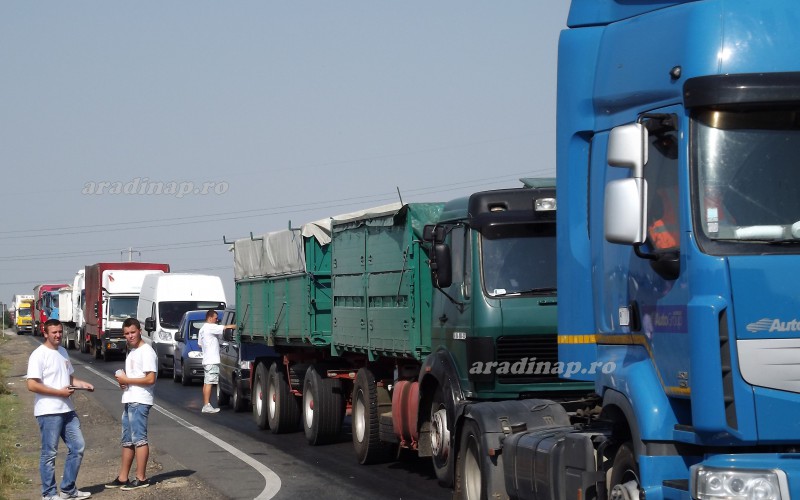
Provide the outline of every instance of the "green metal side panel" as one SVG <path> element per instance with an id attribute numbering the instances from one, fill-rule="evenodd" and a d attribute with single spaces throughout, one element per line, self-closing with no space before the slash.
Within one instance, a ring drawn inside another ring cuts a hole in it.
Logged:
<path id="1" fill-rule="evenodd" d="M 425 255 L 418 243 L 424 224 L 434 222 L 441 212 L 441 204 L 420 204 L 407 206 L 397 214 L 368 218 L 334 227 L 332 247 L 334 305 L 333 310 L 332 342 L 337 352 L 367 353 L 370 359 L 388 357 L 421 358 L 431 351 L 431 305 L 432 287 Z"/>
<path id="2" fill-rule="evenodd" d="M 244 323 L 244 329 L 242 335 L 258 339 L 266 339 L 269 333 L 268 322 L 268 282 L 265 280 L 241 280 L 236 283 L 236 296 L 237 320 Z"/>
<path id="3" fill-rule="evenodd" d="M 276 343 L 284 342 L 289 343 L 301 342 L 310 336 L 310 330 L 308 310 L 310 299 L 308 291 L 308 284 L 309 278 L 305 274 L 271 280 L 272 288 L 270 314 L 271 329 L 274 333 Z"/>

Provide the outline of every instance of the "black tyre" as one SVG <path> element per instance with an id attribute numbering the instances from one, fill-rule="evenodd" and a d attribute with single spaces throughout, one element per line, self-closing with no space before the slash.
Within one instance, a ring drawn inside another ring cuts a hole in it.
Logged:
<path id="1" fill-rule="evenodd" d="M 378 463 L 390 459 L 393 448 L 390 444 L 381 442 L 379 436 L 379 419 L 381 412 L 391 410 L 391 400 L 385 388 L 377 386 L 374 376 L 368 368 L 361 368 L 358 372 L 354 383 L 352 397 L 352 439 L 359 463 L 364 464 Z"/>
<path id="2" fill-rule="evenodd" d="M 608 489 L 609 493 L 608 498 L 612 500 L 638 500 L 641 487 L 638 465 L 633 450 L 632 442 L 627 442 L 620 446 L 615 455 L 612 467 L 608 474 Z"/>
<path id="3" fill-rule="evenodd" d="M 304 381 L 302 405 L 302 418 L 304 431 L 309 444 L 318 445 L 332 442 L 341 432 L 345 409 L 345 402 L 343 393 L 342 380 L 322 377 L 315 367 L 311 366 L 307 371 Z"/>
<path id="4" fill-rule="evenodd" d="M 234 377 L 233 382 L 233 393 L 231 396 L 231 406 L 235 412 L 242 412 L 248 409 L 248 405 L 249 403 L 242 393 L 242 390 L 238 381 Z"/>
<path id="5" fill-rule="evenodd" d="M 432 461 L 439 484 L 444 487 L 453 487 L 454 467 L 455 460 L 451 448 L 451 416 L 447 411 L 447 407 L 444 401 L 444 393 L 441 387 L 437 387 L 433 396 L 430 411 L 430 417 L 431 429 L 429 434 L 431 439 Z"/>
<path id="6" fill-rule="evenodd" d="M 230 400 L 230 396 L 221 389 L 221 385 L 218 380 L 218 382 L 216 385 L 216 393 L 218 406 L 224 406 L 229 404 Z"/>
<path id="7" fill-rule="evenodd" d="M 81 353 L 85 353 L 83 354 L 89 353 L 89 344 L 87 341 L 82 331 L 79 335 L 79 344 Z"/>
<path id="8" fill-rule="evenodd" d="M 173 363 L 173 377 L 172 377 L 174 382 L 180 382 L 181 380 L 176 364 L 177 360 L 174 360 Z"/>
<path id="9" fill-rule="evenodd" d="M 484 466 L 482 459 L 485 454 L 482 449 L 479 428 L 473 420 L 465 420 L 462 428 L 456 463 L 456 476 L 454 494 L 454 500 L 484 500 L 488 498 L 487 490 L 488 482 L 485 476 Z"/>
<path id="10" fill-rule="evenodd" d="M 188 374 L 185 366 L 181 360 L 181 384 L 184 386 L 189 386 L 191 383 L 191 378 L 190 374 Z"/>
<path id="11" fill-rule="evenodd" d="M 267 368 L 264 363 L 260 363 L 256 370 L 251 395 L 253 402 L 252 410 L 255 423 L 261 429 L 267 429 L 269 425 L 267 415 L 268 402 L 267 399 L 267 382 L 269 377 Z"/>
<path id="12" fill-rule="evenodd" d="M 93 339 L 92 342 L 92 347 L 95 359 L 101 359 L 102 357 L 102 348 L 101 344 Z"/>
<path id="13" fill-rule="evenodd" d="M 273 363 L 270 368 L 268 377 L 267 390 L 267 412 L 270 429 L 274 434 L 298 431 L 300 422 L 300 408 L 299 399 L 291 393 L 286 373 L 282 364 L 278 363 Z"/>

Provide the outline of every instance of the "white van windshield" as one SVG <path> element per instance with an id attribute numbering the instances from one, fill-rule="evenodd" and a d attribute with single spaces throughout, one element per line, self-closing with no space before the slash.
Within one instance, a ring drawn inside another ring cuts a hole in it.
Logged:
<path id="1" fill-rule="evenodd" d="M 159 302 L 158 307 L 159 321 L 162 327 L 177 329 L 184 313 L 191 310 L 205 310 L 210 309 L 221 310 L 225 309 L 225 302 L 193 301 L 170 301 L 168 302 Z"/>

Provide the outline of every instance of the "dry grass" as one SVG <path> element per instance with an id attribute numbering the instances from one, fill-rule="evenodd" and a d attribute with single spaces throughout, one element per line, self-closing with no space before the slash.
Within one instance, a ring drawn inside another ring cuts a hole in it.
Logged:
<path id="1" fill-rule="evenodd" d="M 27 486 L 24 471 L 35 465 L 24 463 L 18 452 L 19 445 L 18 436 L 18 428 L 21 422 L 19 404 L 16 394 L 9 390 L 5 378 L 5 374 L 8 367 L 8 361 L 0 356 L 0 499 L 8 498 L 13 490 Z M 0 345 L 8 340 L 0 338 Z"/>

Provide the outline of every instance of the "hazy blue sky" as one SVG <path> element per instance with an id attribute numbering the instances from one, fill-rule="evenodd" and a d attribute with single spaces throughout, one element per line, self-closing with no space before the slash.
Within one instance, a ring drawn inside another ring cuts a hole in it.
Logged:
<path id="1" fill-rule="evenodd" d="M 0 183 L 0 299 L 4 302 L 42 282 L 69 282 L 84 265 L 129 258 L 122 250 L 132 247 L 135 260 L 170 263 L 173 270 L 221 275 L 230 303 L 233 299 L 232 255 L 222 241 L 271 231 L 336 214 L 396 201 L 398 187 L 404 201 L 443 201 L 479 190 L 518 186 L 518 177 L 554 175 L 557 38 L 566 21 L 569 1 L 267 1 L 208 2 L 203 0 L 156 2 L 83 1 L 55 2 L 17 0 L 0 3 L 0 159 L 3 168 Z M 191 194 L 124 194 L 119 188 L 142 191 L 160 182 Z M 98 195 L 99 183 L 109 183 Z"/>

